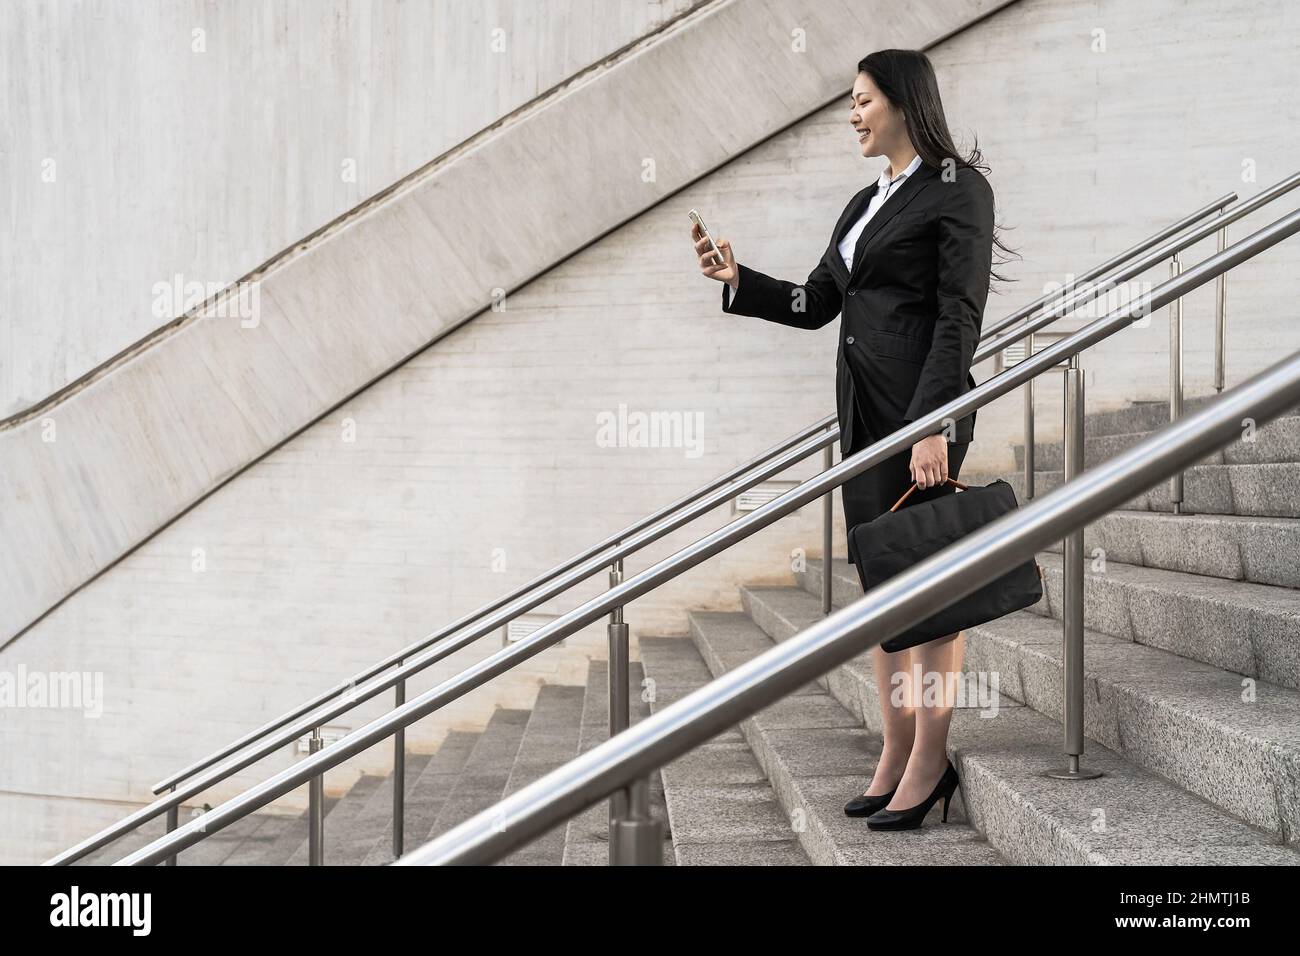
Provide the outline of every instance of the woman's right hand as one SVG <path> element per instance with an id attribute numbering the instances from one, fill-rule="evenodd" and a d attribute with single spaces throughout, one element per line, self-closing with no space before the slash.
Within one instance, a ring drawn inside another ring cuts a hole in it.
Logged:
<path id="1" fill-rule="evenodd" d="M 725 259 L 725 265 L 718 265 L 710 244 L 701 231 L 698 225 L 693 223 L 691 227 L 695 250 L 699 259 L 700 270 L 703 275 L 728 283 L 735 289 L 738 284 L 738 268 L 729 242 L 725 239 L 719 238 L 715 240 Z"/>

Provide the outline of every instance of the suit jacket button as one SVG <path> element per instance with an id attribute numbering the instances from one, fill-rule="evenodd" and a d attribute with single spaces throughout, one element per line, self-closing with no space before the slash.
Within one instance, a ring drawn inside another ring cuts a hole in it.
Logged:
<path id="1" fill-rule="evenodd" d="M 851 296 L 856 294 L 856 289 L 854 288 L 850 288 L 847 293 Z"/>
<path id="2" fill-rule="evenodd" d="M 851 345 L 854 343 L 854 337 L 852 336 L 848 336 L 846 340 L 846 344 Z"/>

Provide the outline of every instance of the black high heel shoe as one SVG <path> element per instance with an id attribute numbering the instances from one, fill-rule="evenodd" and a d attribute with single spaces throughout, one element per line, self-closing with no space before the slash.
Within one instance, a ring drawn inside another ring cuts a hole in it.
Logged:
<path id="1" fill-rule="evenodd" d="M 920 828 L 927 813 L 940 797 L 944 799 L 943 820 L 946 824 L 950 799 L 960 782 L 955 768 L 950 759 L 944 773 L 929 796 L 918 805 L 900 810 L 882 809 L 868 820 L 868 827 L 873 830 L 903 830 Z"/>
<path id="2" fill-rule="evenodd" d="M 896 792 L 897 788 L 886 794 L 880 795 L 860 795 L 849 801 L 844 808 L 845 815 L 852 817 L 865 817 L 870 816 L 885 807 L 891 800 Z"/>

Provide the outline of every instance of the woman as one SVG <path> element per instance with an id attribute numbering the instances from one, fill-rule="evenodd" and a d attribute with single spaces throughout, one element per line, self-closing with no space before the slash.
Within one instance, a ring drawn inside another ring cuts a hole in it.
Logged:
<path id="1" fill-rule="evenodd" d="M 691 229 L 702 274 L 723 282 L 723 310 L 802 329 L 821 329 L 843 311 L 837 358 L 837 400 L 843 458 L 865 448 L 975 387 L 970 366 L 978 341 L 991 276 L 995 237 L 993 193 L 981 169 L 978 147 L 966 160 L 958 156 L 947 126 L 932 65 L 921 51 L 883 50 L 859 62 L 849 118 L 863 156 L 889 158 L 881 177 L 852 198 L 839 218 L 822 259 L 802 286 L 779 280 L 737 263 L 727 239 L 716 240 L 726 264 L 719 264 L 695 226 Z M 922 676 L 937 674 L 946 689 L 956 685 L 946 677 L 962 668 L 965 636 L 960 632 L 891 654 L 878 645 L 871 650 L 882 709 L 883 750 L 868 788 L 844 807 L 849 816 L 868 816 L 871 829 L 918 828 L 931 806 L 942 798 L 946 822 L 948 801 L 959 782 L 946 748 L 953 701 L 927 706 L 906 685 L 918 664 Z M 847 529 L 885 513 L 915 480 L 918 488 L 905 506 L 951 492 L 974 432 L 975 411 L 843 484 L 842 497 Z"/>

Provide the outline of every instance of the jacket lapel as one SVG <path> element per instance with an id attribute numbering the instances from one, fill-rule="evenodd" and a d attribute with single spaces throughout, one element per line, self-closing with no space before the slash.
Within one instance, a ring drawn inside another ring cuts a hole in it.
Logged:
<path id="1" fill-rule="evenodd" d="M 900 211 L 904 208 L 931 183 L 938 170 L 923 162 L 914 173 L 908 176 L 890 195 L 864 228 L 856 244 L 853 259 L 853 267 L 848 278 L 851 283 L 859 273 L 865 258 L 864 253 L 872 238 Z M 864 204 L 853 218 L 853 222 L 866 208 Z M 869 194 L 874 195 L 877 187 L 873 186 Z"/>
<path id="2" fill-rule="evenodd" d="M 849 272 L 839 252 L 839 247 L 846 233 L 865 211 L 867 205 L 878 189 L 878 183 L 873 183 L 859 192 L 847 206 L 835 228 L 829 250 L 832 266 L 846 282 L 849 277 Z"/>
<path id="3" fill-rule="evenodd" d="M 873 182 L 870 186 L 866 187 L 855 196 L 846 209 L 836 227 L 833 239 L 834 245 L 838 248 L 848 230 L 865 211 L 868 204 L 878 189 L 878 183 Z"/>

